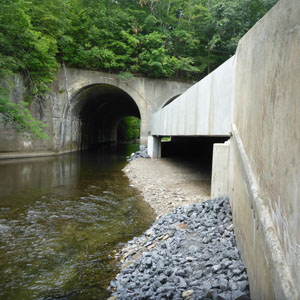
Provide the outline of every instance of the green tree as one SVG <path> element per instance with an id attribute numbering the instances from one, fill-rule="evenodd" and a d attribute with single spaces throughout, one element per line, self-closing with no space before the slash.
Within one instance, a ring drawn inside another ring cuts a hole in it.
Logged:
<path id="1" fill-rule="evenodd" d="M 17 131 L 15 132 L 20 132 L 24 133 L 25 132 L 30 134 L 34 137 L 41 139 L 47 139 L 48 137 L 44 129 L 48 126 L 42 122 L 38 121 L 32 117 L 30 111 L 25 107 L 29 104 L 23 101 L 16 103 L 10 102 L 9 99 L 8 90 L 4 88 L 0 88 L 0 113 L 2 117 L 2 121 L 3 121 L 5 125 L 11 125 L 9 126 Z"/>
<path id="2" fill-rule="evenodd" d="M 118 128 L 118 139 L 119 141 L 128 142 L 138 139 L 139 139 L 140 135 L 140 119 L 139 119 L 135 117 L 130 116 L 123 118 L 120 122 Z"/>
<path id="3" fill-rule="evenodd" d="M 56 59 L 56 40 L 48 36 L 43 35 L 40 31 L 36 31 L 32 26 L 30 17 L 27 13 L 28 3 L 22 0 L 4 0 L 1 2 L 0 19 L 0 42 L 1 46 L 0 57 L 0 63 L 1 69 L 0 74 L 0 78 L 8 80 L 16 73 L 23 73 L 29 88 L 27 95 L 27 99 L 40 99 L 48 89 L 49 84 L 51 83 L 58 66 Z M 24 103 L 17 104 L 9 103 L 8 96 L 8 90 L 1 90 L 1 103 L 0 110 L 5 122 L 9 122 L 15 129 L 27 131 L 40 138 L 46 135 L 39 133 L 43 132 L 43 126 L 30 115 L 29 111 L 25 108 Z"/>
<path id="4" fill-rule="evenodd" d="M 55 76 L 60 64 L 69 66 L 117 73 L 121 76 L 138 73 L 154 78 L 169 77 L 200 79 L 234 54 L 238 41 L 277 1 L 277 0 L 126 0 L 119 1 L 110 0 L 1 0 L 0 7 L 0 79 L 7 78 L 17 73 L 23 74 L 28 88 L 26 97 L 27 101 L 43 101 L 44 96 Z M 2 106 L 0 113 L 4 115 L 4 107 L 9 104 L 7 100 Z M 24 106 L 20 105 L 15 108 L 24 113 Z M 10 118 L 11 122 L 18 122 L 19 118 Z M 5 110 L 6 115 L 11 111 Z"/>

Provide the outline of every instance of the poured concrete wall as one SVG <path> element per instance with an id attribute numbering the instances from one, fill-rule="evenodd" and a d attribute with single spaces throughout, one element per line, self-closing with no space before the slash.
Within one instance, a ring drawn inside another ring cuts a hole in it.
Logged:
<path id="1" fill-rule="evenodd" d="M 234 57 L 232 57 L 213 72 L 207 76 L 169 104 L 154 114 L 152 120 L 151 134 L 158 136 L 229 136 L 231 129 L 232 116 L 233 95 L 232 91 L 233 83 Z"/>
<path id="2" fill-rule="evenodd" d="M 252 300 L 288 300 L 300 299 L 300 114 L 300 0 L 282 0 L 242 38 L 239 44 L 235 57 L 223 65 L 153 116 L 152 136 L 226 135 L 232 133 L 229 152 L 217 151 L 218 145 L 214 154 L 212 189 L 213 194 L 221 193 L 228 188 L 233 214 L 237 242 L 248 272 Z M 226 174 L 227 155 L 229 155 L 228 174 Z M 225 175 L 216 177 L 216 173 Z"/>
<path id="3" fill-rule="evenodd" d="M 161 140 L 159 138 L 151 136 L 149 136 L 148 139 L 148 147 L 147 151 L 148 155 L 152 158 L 161 158 Z"/>
<path id="4" fill-rule="evenodd" d="M 230 159 L 230 197 L 237 240 L 249 277 L 252 300 L 273 299 L 300 299 L 300 150 L 300 0 L 282 0 L 243 37 L 239 44 L 236 55 L 236 70 L 233 136 L 231 140 Z"/>
<path id="5" fill-rule="evenodd" d="M 229 171 L 228 173 L 229 167 L 229 156 L 230 146 L 229 142 L 226 142 L 222 144 L 216 142 L 213 147 L 213 160 L 212 164 L 211 187 L 211 198 L 214 198 L 222 196 L 228 196 L 228 179 Z"/>

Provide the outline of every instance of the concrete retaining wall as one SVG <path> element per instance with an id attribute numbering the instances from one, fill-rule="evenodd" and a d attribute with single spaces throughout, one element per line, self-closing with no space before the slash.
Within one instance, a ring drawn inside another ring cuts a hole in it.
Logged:
<path id="1" fill-rule="evenodd" d="M 159 136 L 179 136 L 183 135 L 192 136 L 229 136 L 231 130 L 233 97 L 232 89 L 233 85 L 234 57 L 232 57 L 213 72 L 202 80 L 193 86 L 175 100 L 153 115 L 152 122 L 151 134 Z"/>
<path id="2" fill-rule="evenodd" d="M 300 143 L 300 0 L 282 0 L 242 38 L 239 44 L 236 55 L 236 70 L 233 136 L 231 140 L 230 159 L 230 197 L 237 240 L 243 259 L 248 271 L 252 300 L 271 299 L 300 299 Z"/>
<path id="3" fill-rule="evenodd" d="M 8 126 L 4 126 L 0 119 L 0 158 L 20 157 L 58 154 L 67 152 L 81 150 L 83 135 L 92 136 L 97 134 L 92 126 L 84 131 L 82 129 L 83 122 L 80 114 L 85 105 L 90 101 L 95 103 L 98 97 L 100 102 L 102 96 L 108 104 L 110 97 L 115 101 L 111 112 L 106 112 L 106 117 L 100 114 L 94 118 L 100 123 L 104 123 L 101 133 L 116 139 L 116 131 L 119 120 L 117 117 L 121 118 L 128 115 L 128 111 L 122 111 L 124 106 L 124 97 L 136 106 L 141 120 L 141 143 L 146 145 L 148 134 L 150 130 L 152 113 L 156 111 L 171 98 L 182 93 L 190 87 L 191 83 L 176 81 L 135 77 L 130 80 L 122 80 L 115 74 L 110 74 L 99 72 L 66 68 L 62 68 L 53 84 L 52 89 L 47 93 L 44 101 L 31 103 L 30 110 L 34 116 L 48 125 L 47 132 L 50 138 L 43 141 L 32 139 L 27 134 L 18 134 Z M 23 100 L 26 88 L 21 76 L 16 76 L 13 89 L 11 91 L 11 99 L 16 102 Z M 118 92 L 120 96 L 120 104 L 118 107 Z M 97 126 L 96 121 L 93 126 Z M 95 105 L 94 114 L 96 109 Z"/>
<path id="4" fill-rule="evenodd" d="M 218 151 L 225 145 L 217 145 L 214 152 L 214 162 L 212 178 L 212 195 L 217 196 L 228 188 L 233 214 L 233 219 L 237 241 L 248 272 L 252 300 L 291 300 L 300 299 L 300 122 L 300 0 L 282 0 L 244 36 L 240 42 L 235 56 L 223 65 L 153 116 L 152 136 L 227 135 L 232 132 L 230 144 L 228 173 L 226 175 L 226 166 L 228 159 L 228 152 Z"/>

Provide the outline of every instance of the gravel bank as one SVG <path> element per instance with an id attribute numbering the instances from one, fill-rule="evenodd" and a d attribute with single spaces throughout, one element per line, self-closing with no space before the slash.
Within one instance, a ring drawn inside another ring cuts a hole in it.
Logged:
<path id="1" fill-rule="evenodd" d="M 132 186 L 140 190 L 143 196 L 145 201 L 149 203 L 158 217 L 160 217 L 172 211 L 177 207 L 196 203 L 210 198 L 210 174 L 209 170 L 201 168 L 194 161 L 186 161 L 184 162 L 173 159 L 161 158 L 163 159 L 143 159 L 139 158 L 130 162 L 123 170 L 129 179 Z"/>
<path id="2" fill-rule="evenodd" d="M 111 283 L 110 289 L 113 293 L 112 299 L 203 299 L 227 300 L 248 299 L 249 294 L 247 274 L 236 247 L 231 216 L 231 211 L 228 199 L 224 198 L 219 198 L 188 206 L 177 208 L 171 213 L 157 220 L 142 236 L 131 241 L 123 251 L 122 255 L 123 269 Z"/>
<path id="3" fill-rule="evenodd" d="M 236 246 L 229 202 L 227 198 L 221 198 L 209 200 L 210 174 L 193 163 L 180 163 L 165 159 L 154 160 L 144 159 L 138 159 L 130 162 L 124 170 L 132 185 L 141 191 L 145 199 L 152 207 L 158 216 L 154 224 L 141 236 L 130 241 L 116 256 L 122 264 L 122 270 L 112 282 L 109 288 L 112 293 L 111 299 L 194 299 L 235 300 L 250 299 L 247 275 Z"/>

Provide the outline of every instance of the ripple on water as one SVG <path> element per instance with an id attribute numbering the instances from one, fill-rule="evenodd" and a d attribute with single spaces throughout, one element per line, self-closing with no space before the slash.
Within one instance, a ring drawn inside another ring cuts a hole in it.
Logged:
<path id="1" fill-rule="evenodd" d="M 91 173 L 91 166 L 79 156 L 71 159 L 69 155 L 59 158 L 53 158 L 52 167 L 56 164 L 59 169 L 71 161 L 75 165 L 80 165 L 77 176 L 69 174 L 72 178 L 77 178 L 76 183 L 61 185 L 56 184 L 52 189 L 53 178 L 38 178 L 42 182 L 50 182 L 39 189 L 32 187 L 21 194 L 12 194 L 10 199 L 6 198 L 0 200 L 0 299 L 12 300 L 43 299 L 107 299 L 106 287 L 117 270 L 115 264 L 110 255 L 120 242 L 124 242 L 139 234 L 151 224 L 153 217 L 148 207 L 140 201 L 140 196 L 134 189 L 130 188 L 128 182 L 120 170 L 125 165 L 120 163 L 118 173 L 115 164 L 111 173 L 106 169 L 102 173 L 100 165 Z M 40 160 L 38 164 L 32 163 L 31 172 L 38 172 L 45 167 Z M 6 203 L 10 203 L 9 207 L 1 205 Z M 51 161 L 47 160 L 47 164 L 51 166 Z M 19 170 L 23 169 L 18 165 Z M 76 162 L 80 159 L 81 163 Z"/>

